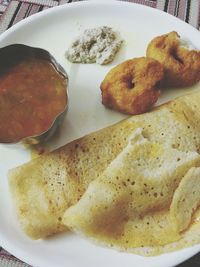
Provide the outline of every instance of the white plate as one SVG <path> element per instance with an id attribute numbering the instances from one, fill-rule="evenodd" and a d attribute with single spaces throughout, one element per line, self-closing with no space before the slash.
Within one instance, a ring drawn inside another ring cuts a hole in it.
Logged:
<path id="1" fill-rule="evenodd" d="M 29 45 L 42 47 L 50 51 L 66 70 L 70 78 L 70 108 L 59 138 L 53 142 L 52 149 L 92 131 L 99 129 L 120 120 L 126 116 L 113 111 L 105 109 L 101 102 L 101 97 L 99 87 L 100 83 L 110 68 L 128 58 L 144 56 L 147 43 L 155 36 L 175 30 L 187 39 L 191 40 L 196 47 L 200 50 L 200 33 L 189 25 L 163 12 L 140 5 L 124 2 L 93 1 L 91 2 L 81 2 L 53 8 L 35 15 L 19 23 L 0 36 L 0 47 L 12 43 L 23 43 Z M 200 251 L 200 245 L 172 253 L 146 258 L 131 254 L 122 253 L 109 249 L 97 246 L 73 234 L 62 234 L 43 241 L 32 241 L 23 234 L 12 210 L 7 182 L 7 170 L 29 160 L 29 152 L 22 148 L 13 146 L 0 145 L 0 245 L 22 260 L 37 267 L 82 267 L 101 266 L 108 267 L 112 266 L 119 267 L 123 266 L 130 267 L 166 267 L 173 266 L 185 260 Z M 66 49 L 73 38 L 85 29 L 102 25 L 108 25 L 119 31 L 126 43 L 112 64 L 107 66 L 70 64 L 64 57 Z M 181 94 L 185 94 L 189 89 L 182 90 L 167 91 L 160 99 L 160 103 Z M 197 86 L 189 90 L 196 90 Z"/>

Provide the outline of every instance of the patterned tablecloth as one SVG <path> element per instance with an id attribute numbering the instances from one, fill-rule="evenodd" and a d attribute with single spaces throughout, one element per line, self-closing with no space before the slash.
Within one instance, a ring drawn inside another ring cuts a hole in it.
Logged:
<path id="1" fill-rule="evenodd" d="M 7 29 L 19 21 L 33 14 L 52 7 L 73 2 L 81 1 L 83 0 L 0 0 L 0 33 L 2 33 Z M 165 11 L 183 20 L 200 30 L 200 0 L 136 0 L 124 0 L 124 1 L 142 4 Z M 22 262 L 10 254 L 0 247 L 0 266 L 5 267 L 28 267 L 28 265 Z M 184 263 L 179 265 L 178 267 L 200 267 L 200 253 Z"/>

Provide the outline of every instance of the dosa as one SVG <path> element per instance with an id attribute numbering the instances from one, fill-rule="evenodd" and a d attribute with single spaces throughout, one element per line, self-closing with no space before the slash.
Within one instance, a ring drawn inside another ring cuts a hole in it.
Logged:
<path id="1" fill-rule="evenodd" d="M 133 116 L 114 125 L 83 137 L 68 144 L 48 154 L 42 156 L 14 169 L 10 170 L 9 175 L 9 179 L 11 194 L 17 214 L 23 229 L 31 238 L 36 239 L 43 238 L 67 229 L 62 220 L 64 212 L 71 206 L 78 202 L 92 181 L 98 179 L 111 163 L 123 150 L 128 144 L 130 137 L 137 128 L 142 129 L 142 134 L 149 142 L 153 142 L 173 148 L 183 152 L 191 151 L 199 153 L 200 149 L 200 92 L 196 92 L 176 99 L 161 106 L 156 108 L 152 111 L 141 115 Z"/>

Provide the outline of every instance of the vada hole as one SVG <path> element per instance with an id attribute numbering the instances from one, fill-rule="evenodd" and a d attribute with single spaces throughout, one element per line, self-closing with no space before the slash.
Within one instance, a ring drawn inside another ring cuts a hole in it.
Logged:
<path id="1" fill-rule="evenodd" d="M 126 82 L 128 90 L 129 89 L 133 89 L 135 86 L 134 82 L 131 80 L 127 80 Z"/>
<path id="2" fill-rule="evenodd" d="M 159 89 L 158 90 L 162 87 L 162 84 L 161 79 L 159 82 L 158 80 L 155 84 L 155 89 Z"/>
<path id="3" fill-rule="evenodd" d="M 128 75 L 124 77 L 124 82 L 125 82 L 128 89 L 132 89 L 136 86 L 135 85 L 132 75 Z"/>
<path id="4" fill-rule="evenodd" d="M 172 50 L 171 53 L 171 55 L 178 63 L 183 64 L 184 64 L 183 60 L 178 56 L 180 55 L 178 55 L 176 50 Z"/>

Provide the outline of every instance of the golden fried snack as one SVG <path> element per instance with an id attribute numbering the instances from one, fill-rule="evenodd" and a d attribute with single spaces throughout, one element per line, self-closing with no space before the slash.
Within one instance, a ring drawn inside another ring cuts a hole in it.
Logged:
<path id="1" fill-rule="evenodd" d="M 103 81 L 100 86 L 102 94 L 102 103 L 106 106 L 113 109 L 124 113 L 131 114 L 139 114 L 143 113 L 147 111 L 154 105 L 158 98 L 160 94 L 160 90 L 157 88 L 159 83 L 162 79 L 164 74 L 164 70 L 162 65 L 158 61 L 148 58 L 142 57 L 140 58 L 135 58 L 124 62 L 111 69 Z"/>
<path id="2" fill-rule="evenodd" d="M 194 84 L 200 80 L 200 52 L 185 45 L 181 39 L 177 32 L 173 31 L 169 33 L 155 38 L 149 43 L 146 53 L 147 57 L 153 58 L 157 60 L 162 63 L 165 69 L 165 77 L 163 82 L 163 86 L 181 87 L 190 86 Z"/>

